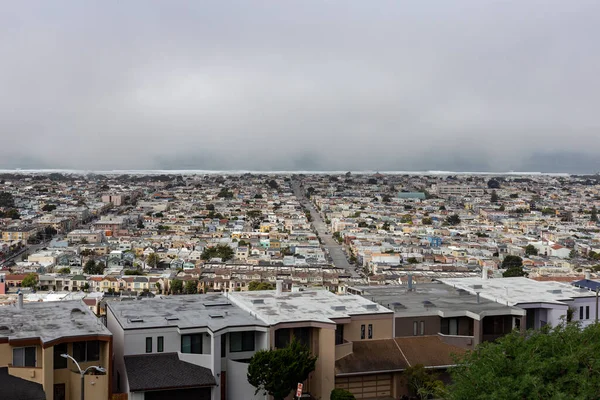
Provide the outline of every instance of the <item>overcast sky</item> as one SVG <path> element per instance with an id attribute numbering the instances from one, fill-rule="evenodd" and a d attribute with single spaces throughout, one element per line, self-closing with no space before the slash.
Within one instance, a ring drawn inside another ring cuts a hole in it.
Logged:
<path id="1" fill-rule="evenodd" d="M 0 167 L 103 169 L 185 168 L 232 169 L 418 170 L 431 169 L 488 171 L 529 170 L 577 172 L 600 170 L 600 52 L 600 0 L 432 1 L 339 0 L 151 1 L 34 1 L 3 1 L 0 17 Z"/>

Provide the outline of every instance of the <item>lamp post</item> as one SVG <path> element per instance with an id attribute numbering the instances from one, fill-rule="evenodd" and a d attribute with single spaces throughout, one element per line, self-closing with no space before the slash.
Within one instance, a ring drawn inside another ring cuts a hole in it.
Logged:
<path id="1" fill-rule="evenodd" d="M 105 369 L 99 366 L 91 366 L 83 370 L 81 368 L 77 361 L 71 356 L 67 354 L 61 354 L 61 357 L 65 358 L 70 359 L 74 362 L 78 369 L 81 377 L 81 400 L 84 400 L 84 379 L 85 375 L 89 370 L 93 369 L 101 373 L 105 373 L 106 371 Z"/>

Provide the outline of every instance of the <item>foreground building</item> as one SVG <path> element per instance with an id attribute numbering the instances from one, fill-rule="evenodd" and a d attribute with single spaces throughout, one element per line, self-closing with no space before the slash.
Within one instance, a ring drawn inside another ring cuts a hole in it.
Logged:
<path id="1" fill-rule="evenodd" d="M 0 399 L 5 393 L 15 399 L 50 400 L 74 400 L 80 398 L 81 388 L 81 376 L 74 362 L 60 355 L 67 354 L 77 360 L 82 369 L 96 366 L 106 369 L 104 374 L 93 369 L 85 377 L 85 399 L 90 400 L 105 400 L 111 396 L 110 377 L 111 371 L 112 335 L 89 310 L 81 301 L 48 302 L 23 304 L 22 296 L 16 306 L 0 307 Z"/>

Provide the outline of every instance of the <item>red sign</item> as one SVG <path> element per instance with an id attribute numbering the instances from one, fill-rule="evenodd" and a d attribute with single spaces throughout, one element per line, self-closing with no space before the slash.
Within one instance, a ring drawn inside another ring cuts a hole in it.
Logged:
<path id="1" fill-rule="evenodd" d="M 298 383 L 297 387 L 296 396 L 296 397 L 300 398 L 302 395 L 303 388 L 303 384 L 302 383 Z"/>

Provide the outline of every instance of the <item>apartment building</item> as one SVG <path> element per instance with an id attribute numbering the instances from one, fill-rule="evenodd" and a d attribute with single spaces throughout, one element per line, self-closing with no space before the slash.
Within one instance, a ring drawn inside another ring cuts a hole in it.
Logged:
<path id="1" fill-rule="evenodd" d="M 441 196 L 484 196 L 485 190 L 479 187 L 468 185 L 437 185 L 433 187 L 434 192 Z"/>
<path id="2" fill-rule="evenodd" d="M 246 381 L 247 361 L 257 350 L 268 348 L 269 339 L 268 328 L 264 321 L 237 306 L 220 294 L 161 297 L 152 299 L 106 303 L 107 326 L 114 336 L 115 373 L 113 377 L 115 392 L 128 393 L 130 400 L 148 400 L 167 398 L 206 400 L 235 399 L 264 399 L 264 396 L 252 396 L 254 392 Z"/>
<path id="3" fill-rule="evenodd" d="M 2 240 L 7 242 L 16 241 L 20 241 L 25 242 L 31 237 L 38 233 L 39 227 L 32 225 L 22 225 L 24 226 L 8 227 L 2 229 Z"/>
<path id="4" fill-rule="evenodd" d="M 580 322 L 584 327 L 595 322 L 596 308 L 596 294 L 584 288 L 575 287 L 564 283 L 549 281 L 542 282 L 522 277 L 509 278 L 488 279 L 476 278 L 454 278 L 440 279 L 440 281 L 457 289 L 465 291 L 475 295 L 479 293 L 479 297 L 510 306 L 516 306 L 526 311 L 526 329 L 539 329 L 547 324 L 556 325 L 570 318 Z M 572 317 L 569 316 L 569 308 L 572 312 Z"/>
<path id="5" fill-rule="evenodd" d="M 74 362 L 60 355 L 67 354 L 76 359 L 82 369 L 94 366 L 105 368 L 105 374 L 93 368 L 85 376 L 84 384 L 85 398 L 89 400 L 106 400 L 111 394 L 110 384 L 112 344 L 112 335 L 89 310 L 82 301 L 75 301 L 24 303 L 21 295 L 17 304 L 13 306 L 0 307 L 0 382 L 10 382 L 11 387 L 0 387 L 0 393 L 10 389 L 13 396 L 24 399 L 34 393 L 33 399 L 60 400 L 78 400 L 81 395 L 81 376 Z"/>
<path id="6" fill-rule="evenodd" d="M 347 292 L 359 294 L 381 304 L 394 311 L 394 337 L 411 337 L 434 336 L 446 343 L 470 349 L 483 342 L 492 341 L 517 329 L 524 330 L 526 325 L 526 310 L 515 306 L 509 306 L 470 293 L 463 289 L 458 289 L 438 282 L 434 283 L 412 284 L 412 277 L 407 279 L 411 283 L 401 286 L 392 286 L 348 287 Z"/>

